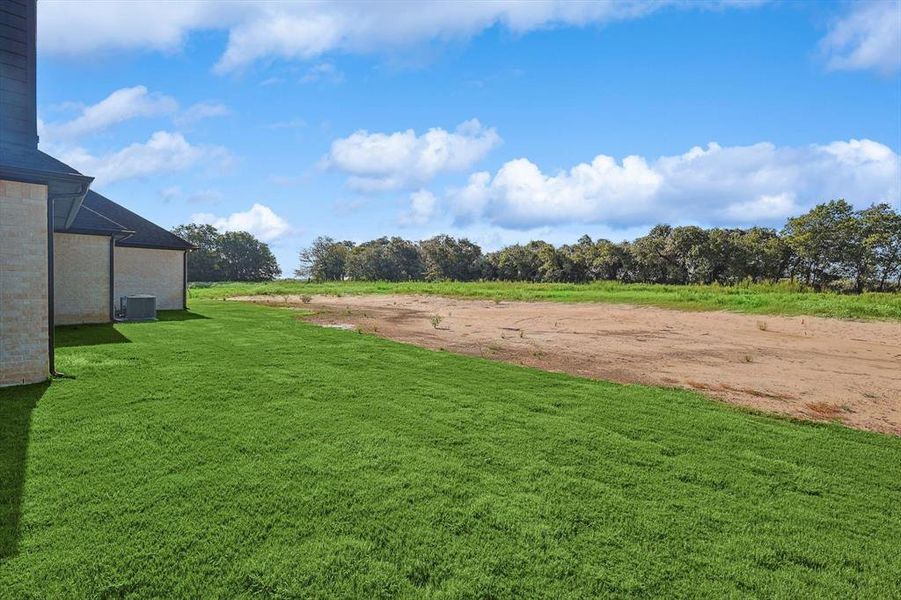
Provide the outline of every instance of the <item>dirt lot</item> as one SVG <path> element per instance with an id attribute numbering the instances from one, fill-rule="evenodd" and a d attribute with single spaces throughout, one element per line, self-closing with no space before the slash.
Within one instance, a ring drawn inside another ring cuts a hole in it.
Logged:
<path id="1" fill-rule="evenodd" d="M 809 419 L 838 420 L 850 426 L 901 435 L 901 323 L 848 321 L 806 317 L 763 317 L 721 312 L 688 312 L 624 305 L 536 302 L 499 302 L 423 296 L 316 296 L 305 305 L 299 297 L 250 297 L 240 299 L 281 305 L 294 304 L 317 312 L 308 320 L 324 325 L 358 329 L 384 337 L 427 347 L 618 382 L 682 387 L 698 390 L 728 402 Z"/>

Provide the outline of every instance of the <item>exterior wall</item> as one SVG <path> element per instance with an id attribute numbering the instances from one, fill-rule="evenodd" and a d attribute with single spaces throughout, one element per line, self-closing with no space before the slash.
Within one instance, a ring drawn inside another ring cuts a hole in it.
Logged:
<path id="1" fill-rule="evenodd" d="M 0 180 L 0 385 L 9 385 L 38 382 L 48 379 L 50 367 L 48 315 L 48 209 L 47 186 Z"/>
<path id="2" fill-rule="evenodd" d="M 56 325 L 88 323 L 100 323 L 110 321 L 109 290 L 109 281 L 110 237 L 61 233 L 54 233 L 54 319 Z"/>
<path id="3" fill-rule="evenodd" d="M 184 251 L 178 250 L 149 249 L 116 246 L 114 258 L 114 301 L 118 304 L 120 296 L 139 294 L 148 294 L 156 296 L 158 310 L 184 309 Z"/>

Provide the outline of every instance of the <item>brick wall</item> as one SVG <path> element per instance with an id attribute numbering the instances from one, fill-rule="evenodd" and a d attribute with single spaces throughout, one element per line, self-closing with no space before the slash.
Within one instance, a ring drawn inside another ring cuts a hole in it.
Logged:
<path id="1" fill-rule="evenodd" d="M 44 381 L 49 375 L 47 216 L 47 187 L 40 185 L 0 180 L 0 386 Z"/>
<path id="2" fill-rule="evenodd" d="M 183 261 L 184 252 L 179 250 L 150 249 L 125 247 L 116 247 L 114 259 L 114 276 L 115 302 L 118 303 L 121 296 L 140 294 L 148 294 L 156 296 L 158 310 L 184 309 L 183 288 L 184 284 Z"/>
<path id="3" fill-rule="evenodd" d="M 110 318 L 109 295 L 109 255 L 110 237 L 62 233 L 54 233 L 54 316 L 56 325 L 109 322 Z"/>

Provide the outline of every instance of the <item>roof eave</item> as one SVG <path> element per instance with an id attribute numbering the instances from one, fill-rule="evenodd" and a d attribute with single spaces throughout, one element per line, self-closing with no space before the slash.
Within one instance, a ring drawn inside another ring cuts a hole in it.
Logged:
<path id="1" fill-rule="evenodd" d="M 56 201 L 70 201 L 64 222 L 66 227 L 71 225 L 94 178 L 76 173 L 68 173 L 36 169 L 0 164 L 0 178 L 27 183 L 47 185 L 48 189 L 48 201 L 54 203 L 54 214 Z"/>
<path id="2" fill-rule="evenodd" d="M 118 246 L 123 247 L 150 249 L 170 250 L 181 251 L 192 251 L 198 248 L 192 245 L 184 246 L 167 245 L 157 244 L 127 243 L 125 244 L 117 244 Z"/>

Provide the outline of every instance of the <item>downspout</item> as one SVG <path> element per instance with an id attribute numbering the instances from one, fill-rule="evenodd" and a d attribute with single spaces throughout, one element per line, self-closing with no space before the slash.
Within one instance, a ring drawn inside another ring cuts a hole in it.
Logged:
<path id="1" fill-rule="evenodd" d="M 114 266 L 115 244 L 115 235 L 110 235 L 109 256 L 109 278 L 108 282 L 109 292 L 109 316 L 110 322 L 115 322 L 114 287 Z"/>
<path id="2" fill-rule="evenodd" d="M 48 291 L 47 295 L 48 307 L 48 356 L 49 372 L 50 376 L 56 376 L 55 365 L 55 346 L 54 291 L 54 202 L 48 195 L 47 206 L 47 234 L 48 238 L 47 242 L 48 254 Z"/>
<path id="3" fill-rule="evenodd" d="M 187 264 L 187 260 L 188 252 L 186 249 L 183 253 L 183 310 L 187 310 L 188 285 Z"/>
<path id="4" fill-rule="evenodd" d="M 116 242 L 124 240 L 134 235 L 134 232 L 129 232 L 125 234 L 118 234 L 118 239 L 116 234 L 110 236 L 109 273 L 109 298 L 110 322 L 115 322 L 115 291 L 114 287 L 115 283 L 115 252 Z"/>

